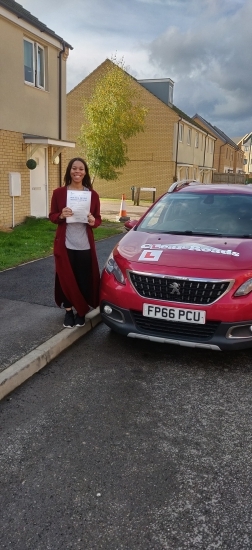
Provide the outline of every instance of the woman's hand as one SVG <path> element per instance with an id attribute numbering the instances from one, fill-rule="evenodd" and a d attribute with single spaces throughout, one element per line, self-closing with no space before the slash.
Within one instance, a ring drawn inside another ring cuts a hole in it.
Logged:
<path id="1" fill-rule="evenodd" d="M 95 220 L 94 216 L 90 213 L 88 215 L 88 223 L 90 226 L 94 226 L 95 222 Z"/>
<path id="2" fill-rule="evenodd" d="M 73 215 L 73 214 L 72 210 L 68 207 L 66 207 L 62 209 L 62 212 L 60 216 L 58 216 L 62 219 L 64 219 Z"/>

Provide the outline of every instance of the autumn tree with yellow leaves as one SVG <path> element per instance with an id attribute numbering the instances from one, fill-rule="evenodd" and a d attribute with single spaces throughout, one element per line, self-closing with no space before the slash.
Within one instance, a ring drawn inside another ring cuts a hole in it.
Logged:
<path id="1" fill-rule="evenodd" d="M 125 166 L 129 160 L 127 153 L 127 141 L 138 133 L 144 131 L 144 124 L 148 109 L 141 103 L 135 80 L 126 72 L 123 59 L 118 62 L 115 57 L 110 65 L 96 83 L 92 96 L 88 100 L 84 100 L 83 106 L 85 122 L 81 127 L 79 142 L 87 160 L 93 181 L 96 176 L 108 180 L 116 180 L 120 174 L 119 169 Z"/>

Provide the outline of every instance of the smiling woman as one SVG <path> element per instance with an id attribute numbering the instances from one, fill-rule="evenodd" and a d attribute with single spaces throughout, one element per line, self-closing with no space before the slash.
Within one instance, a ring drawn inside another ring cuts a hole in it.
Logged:
<path id="1" fill-rule="evenodd" d="M 92 228 L 97 228 L 101 223 L 99 195 L 93 190 L 87 164 L 84 159 L 75 156 L 68 164 L 64 178 L 65 186 L 57 189 L 53 193 L 49 217 L 52 222 L 58 225 L 54 245 L 54 251 L 56 268 L 55 289 L 55 301 L 59 307 L 63 306 L 66 311 L 63 326 L 70 329 L 76 326 L 85 326 L 85 315 L 91 307 L 97 307 L 99 302 L 99 282 L 100 278 Z M 74 317 L 73 306 L 77 312 Z"/>

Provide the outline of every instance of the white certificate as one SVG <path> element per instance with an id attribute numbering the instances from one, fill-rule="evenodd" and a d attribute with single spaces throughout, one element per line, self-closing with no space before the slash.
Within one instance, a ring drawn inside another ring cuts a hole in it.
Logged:
<path id="1" fill-rule="evenodd" d="M 85 191 L 67 190 L 67 207 L 71 208 L 73 215 L 66 218 L 66 223 L 77 223 L 75 222 L 87 223 L 88 219 L 87 217 L 90 212 L 91 196 L 91 191 Z"/>

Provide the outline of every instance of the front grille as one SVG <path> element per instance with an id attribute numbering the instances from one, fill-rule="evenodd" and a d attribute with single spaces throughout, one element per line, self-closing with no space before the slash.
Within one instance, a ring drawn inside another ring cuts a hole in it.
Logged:
<path id="1" fill-rule="evenodd" d="M 147 274 L 143 274 L 135 272 L 129 272 L 130 279 L 135 289 L 142 297 L 171 302 L 188 303 L 203 305 L 212 303 L 221 297 L 225 293 L 231 282 L 232 281 L 222 281 L 191 279 L 185 279 L 174 277 L 164 277 Z"/>
<path id="2" fill-rule="evenodd" d="M 131 310 L 131 314 L 134 320 L 137 329 L 145 334 L 155 335 L 161 337 L 182 340 L 186 339 L 192 341 L 200 340 L 205 341 L 211 339 L 220 324 L 219 322 L 208 322 L 205 324 L 201 324 L 177 322 L 167 321 L 160 319 L 151 318 L 143 316 L 140 312 L 134 311 Z"/>

